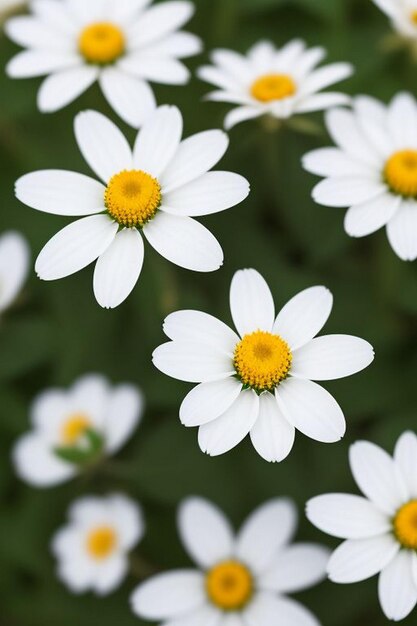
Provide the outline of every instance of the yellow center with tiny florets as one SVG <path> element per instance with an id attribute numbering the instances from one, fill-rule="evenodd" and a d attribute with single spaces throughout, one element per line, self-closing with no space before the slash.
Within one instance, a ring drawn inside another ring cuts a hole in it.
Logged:
<path id="1" fill-rule="evenodd" d="M 391 190 L 396 193 L 405 197 L 417 197 L 417 150 L 409 149 L 405 149 L 394 153 L 386 162 L 384 170 L 384 176 L 387 183 Z"/>
<path id="2" fill-rule="evenodd" d="M 410 15 L 411 22 L 415 25 L 417 25 L 417 10 L 413 10 Z"/>
<path id="3" fill-rule="evenodd" d="M 110 22 L 99 22 L 88 25 L 81 33 L 78 42 L 78 47 L 81 54 L 87 62 L 102 65 L 110 64 L 117 60 L 125 51 L 126 42 L 124 33 L 118 26 Z"/>
<path id="4" fill-rule="evenodd" d="M 276 100 L 280 100 L 294 95 L 296 91 L 296 85 L 291 76 L 284 74 L 267 74 L 257 79 L 252 85 L 250 91 L 252 96 L 258 101 L 266 103 Z"/>
<path id="5" fill-rule="evenodd" d="M 69 446 L 76 444 L 79 440 L 91 426 L 91 422 L 88 417 L 88 416 L 82 413 L 74 413 L 68 417 L 62 426 L 61 431 L 61 440 L 64 445 Z"/>
<path id="6" fill-rule="evenodd" d="M 237 375 L 244 385 L 252 388 L 259 392 L 267 390 L 271 391 L 283 380 L 287 377 L 291 366 L 292 355 L 288 344 L 278 335 L 258 330 L 250 334 L 245 335 L 235 348 L 234 357 L 234 365 Z"/>
<path id="7" fill-rule="evenodd" d="M 121 225 L 129 228 L 136 227 L 141 228 L 154 217 L 161 203 L 161 188 L 159 182 L 149 174 L 141 170 L 125 170 L 113 176 L 107 186 L 105 193 L 105 205 L 110 216 Z"/>
<path id="8" fill-rule="evenodd" d="M 417 550 L 417 500 L 412 500 L 399 509 L 393 521 L 394 534 L 401 545 L 406 549 Z"/>
<path id="9" fill-rule="evenodd" d="M 251 574 L 247 567 L 237 561 L 230 560 L 218 564 L 208 571 L 206 578 L 206 590 L 210 600 L 217 607 L 225 611 L 236 611 L 242 609 L 248 602 L 253 594 L 254 588 L 253 579 Z"/>
<path id="10" fill-rule="evenodd" d="M 117 535 L 114 529 L 110 526 L 100 526 L 90 531 L 86 539 L 86 548 L 89 556 L 97 560 L 102 560 L 108 557 L 114 551 L 117 544 Z"/>

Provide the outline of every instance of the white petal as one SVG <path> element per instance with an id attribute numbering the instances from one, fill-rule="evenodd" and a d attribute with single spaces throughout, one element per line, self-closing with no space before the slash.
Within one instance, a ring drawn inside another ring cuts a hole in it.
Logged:
<path id="1" fill-rule="evenodd" d="M 156 101 L 152 90 L 146 82 L 134 77 L 130 76 L 124 72 L 114 67 L 106 67 L 100 74 L 99 82 L 104 95 L 109 103 L 116 112 L 126 123 L 135 128 L 139 128 L 152 113 L 156 108 Z"/>
<path id="2" fill-rule="evenodd" d="M 408 93 L 399 93 L 394 97 L 389 106 L 387 115 L 388 125 L 394 144 L 397 149 L 404 149 L 405 145 L 413 148 L 417 147 L 417 104 L 413 96 Z"/>
<path id="3" fill-rule="evenodd" d="M 234 109 L 229 112 L 226 116 L 224 122 L 224 126 L 226 130 L 230 130 L 236 125 L 244 121 L 258 117 L 264 114 L 263 108 L 259 108 L 247 106 L 242 106 Z"/>
<path id="4" fill-rule="evenodd" d="M 259 455 L 269 462 L 279 462 L 286 458 L 293 447 L 295 435 L 295 429 L 284 417 L 273 394 L 267 392 L 260 395 L 259 400 L 260 402 L 258 418 L 250 432 L 251 441 Z"/>
<path id="5" fill-rule="evenodd" d="M 390 534 L 386 534 L 375 537 L 363 539 L 347 540 L 340 545 L 332 555 L 328 564 L 327 569 L 330 580 L 334 582 L 344 584 L 358 582 L 371 577 L 380 572 L 395 556 L 401 547 Z"/>
<path id="6" fill-rule="evenodd" d="M 417 587 L 413 581 L 412 572 L 412 553 L 408 551 L 401 551 L 396 556 L 382 571 L 379 578 L 378 593 L 381 606 L 387 618 L 394 621 L 399 621 L 407 617 L 414 608 L 417 602 Z"/>
<path id="7" fill-rule="evenodd" d="M 166 167 L 174 156 L 178 148 L 181 139 L 183 123 L 181 114 L 177 107 L 171 106 L 161 106 L 147 120 L 140 131 L 137 137 L 134 148 L 134 164 L 135 168 L 143 170 L 153 176 L 158 178 L 164 171 Z"/>
<path id="8" fill-rule="evenodd" d="M 313 614 L 301 604 L 291 599 L 277 596 L 267 592 L 259 594 L 244 612 L 244 617 L 245 623 L 249 626 L 276 626 L 280 624 L 287 626 L 320 626 L 320 624 Z"/>
<path id="9" fill-rule="evenodd" d="M 211 54 L 211 59 L 214 64 L 220 67 L 221 70 L 230 75 L 232 79 L 238 79 L 239 82 L 246 83 L 250 69 L 247 57 L 234 51 L 226 49 L 216 49 Z"/>
<path id="10" fill-rule="evenodd" d="M 165 258 L 175 264 L 190 270 L 201 272 L 209 272 L 217 270 L 223 263 L 223 252 L 217 240 L 208 229 L 190 217 L 171 215 L 160 210 L 153 219 L 145 225 L 143 232 L 150 245 Z"/>
<path id="11" fill-rule="evenodd" d="M 211 346 L 193 342 L 177 341 L 165 343 L 156 348 L 152 356 L 153 362 L 156 367 L 165 374 L 174 378 L 188 382 L 208 382 L 224 378 L 235 374 L 232 361 L 228 356 Z"/>
<path id="12" fill-rule="evenodd" d="M 72 274 L 84 268 L 94 261 L 106 250 L 113 240 L 117 231 L 118 224 L 110 220 L 107 215 L 92 215 L 78 220 L 66 226 L 47 242 L 37 258 L 35 266 L 35 271 L 42 280 L 55 280 Z"/>
<path id="13" fill-rule="evenodd" d="M 127 574 L 129 569 L 129 563 L 127 557 L 123 555 L 116 554 L 101 565 L 94 580 L 93 587 L 96 593 L 101 596 L 106 595 L 115 590 L 121 583 Z"/>
<path id="14" fill-rule="evenodd" d="M 4 30 L 10 39 L 19 45 L 26 48 L 44 49 L 50 49 L 61 52 L 71 52 L 72 44 L 71 38 L 67 37 L 63 37 L 63 34 L 43 21 L 31 16 L 24 15 L 8 19 L 4 26 Z M 16 5 L 20 4 L 17 0 L 13 0 Z"/>
<path id="15" fill-rule="evenodd" d="M 163 57 L 155 56 L 145 50 L 144 52 L 139 51 L 128 56 L 122 59 L 119 63 L 120 68 L 138 78 L 158 83 L 172 85 L 182 85 L 188 82 L 190 77 L 190 73 L 186 66 L 179 60 L 167 56 Z"/>
<path id="16" fill-rule="evenodd" d="M 164 194 L 164 203 L 170 204 L 165 197 L 173 190 L 179 188 L 193 180 L 197 179 L 217 164 L 226 152 L 229 142 L 227 135 L 223 131 L 217 130 L 208 130 L 196 134 L 182 141 L 179 146 L 171 162 L 164 171 L 160 179 Z"/>
<path id="17" fill-rule="evenodd" d="M 236 345 L 239 341 L 238 335 L 229 327 L 221 321 L 214 317 L 204 312 L 191 310 L 183 310 L 172 313 L 165 318 L 163 325 L 163 329 L 165 333 L 170 339 L 180 341 L 187 341 L 201 343 L 209 345 L 231 356 L 233 355 Z"/>
<path id="18" fill-rule="evenodd" d="M 336 537 L 346 539 L 357 539 L 370 537 L 389 532 L 392 527 L 389 518 L 378 509 L 368 500 L 359 496 L 338 493 L 321 495 L 311 499 L 307 504 L 306 513 L 308 520 L 324 532 Z"/>
<path id="19" fill-rule="evenodd" d="M 114 308 L 120 305 L 129 295 L 135 286 L 141 272 L 144 256 L 144 247 L 143 240 L 137 229 L 124 229 L 117 233 L 113 241 L 104 253 L 99 257 L 95 267 L 93 283 L 94 292 L 97 302 L 104 308 Z"/>
<path id="20" fill-rule="evenodd" d="M 108 519 L 108 513 L 107 498 L 99 496 L 82 496 L 73 502 L 70 506 L 68 516 L 71 522 L 84 530 L 93 526 L 98 523 Z"/>
<path id="21" fill-rule="evenodd" d="M 412 571 L 414 583 L 417 588 L 417 555 L 415 552 L 412 556 Z"/>
<path id="22" fill-rule="evenodd" d="M 271 567 L 262 575 L 259 583 L 261 588 L 283 594 L 298 592 L 316 585 L 322 581 L 326 575 L 326 566 L 331 552 L 325 547 L 318 544 L 300 543 L 285 548 L 278 553 Z"/>
<path id="23" fill-rule="evenodd" d="M 203 605 L 206 599 L 203 573 L 191 570 L 178 570 L 156 575 L 139 586 L 133 593 L 130 600 L 132 609 L 135 614 L 145 619 L 158 620 L 175 617 L 198 608 Z"/>
<path id="24" fill-rule="evenodd" d="M 188 32 L 181 31 L 173 33 L 162 39 L 146 47 L 146 54 L 150 56 L 170 57 L 179 58 L 184 58 L 196 55 L 202 51 L 202 42 L 200 38 L 193 34 Z"/>
<path id="25" fill-rule="evenodd" d="M 40 76 L 68 68 L 81 65 L 81 59 L 75 53 L 52 50 L 26 50 L 19 53 L 10 60 L 6 67 L 7 74 L 12 78 L 27 78 Z"/>
<path id="26" fill-rule="evenodd" d="M 248 195 L 250 190 L 248 181 L 241 175 L 229 172 L 216 171 L 204 173 L 201 177 L 164 195 L 162 209 L 176 215 L 182 215 L 197 216 L 215 213 L 228 209 L 243 201 Z"/>
<path id="27" fill-rule="evenodd" d="M 408 261 L 414 261 L 417 257 L 417 205 L 415 201 L 404 202 L 393 218 L 389 222 L 387 226 L 387 236 L 392 247 L 398 256 L 403 260 Z"/>
<path id="28" fill-rule="evenodd" d="M 108 183 L 112 176 L 126 169 L 132 169 L 133 165 L 132 160 L 132 153 L 128 143 L 122 133 L 113 122 L 102 114 L 95 111 L 85 111 L 78 114 L 75 119 L 75 133 L 78 145 L 82 153 L 84 158 L 91 168 L 105 183 Z"/>
<path id="29" fill-rule="evenodd" d="M 401 197 L 389 193 L 385 193 L 380 196 L 378 196 L 372 200 L 350 207 L 345 215 L 344 226 L 347 233 L 353 237 L 360 237 L 368 235 L 376 231 L 387 224 L 393 218 L 401 203 Z"/>
<path id="30" fill-rule="evenodd" d="M 293 351 L 293 359 L 291 367 L 291 375 L 312 380 L 332 380 L 352 375 L 366 368 L 374 360 L 374 352 L 372 346 L 366 341 L 360 338 L 348 335 L 327 335 L 315 338 L 297 350 Z"/>
<path id="31" fill-rule="evenodd" d="M 139 424 L 142 416 L 144 403 L 142 393 L 133 385 L 123 384 L 125 385 L 119 385 L 111 392 L 107 407 L 104 431 L 105 429 L 106 447 L 109 452 L 113 453 L 120 449 L 131 437 Z"/>
<path id="32" fill-rule="evenodd" d="M 352 99 L 347 95 L 336 92 L 324 92 L 310 95 L 302 99 L 296 106 L 296 113 L 306 113 L 324 110 L 340 106 L 349 105 Z"/>
<path id="33" fill-rule="evenodd" d="M 417 499 L 417 439 L 416 434 L 410 431 L 405 431 L 398 440 L 395 447 L 394 458 L 396 464 L 400 470 L 404 481 L 407 486 L 411 498 Z"/>
<path id="34" fill-rule="evenodd" d="M 119 536 L 120 546 L 122 550 L 127 551 L 133 548 L 143 536 L 144 532 L 144 521 L 141 507 L 134 501 L 130 498 L 120 493 L 116 493 L 107 497 L 105 501 L 108 513 L 109 519 L 113 520 L 114 526 Z"/>
<path id="35" fill-rule="evenodd" d="M 274 563 L 278 550 L 290 542 L 295 532 L 297 524 L 297 514 L 293 501 L 282 498 L 275 498 L 258 507 L 247 519 L 240 530 L 237 539 L 236 556 L 249 565 L 250 569 L 258 575 L 262 573 Z"/>
<path id="36" fill-rule="evenodd" d="M 380 169 L 382 165 L 381 159 L 378 153 L 363 134 L 360 128 L 353 112 L 343 109 L 332 109 L 326 113 L 326 125 L 333 139 L 340 148 L 357 159 Z"/>
<path id="37" fill-rule="evenodd" d="M 229 521 L 221 510 L 207 500 L 197 497 L 185 499 L 179 508 L 178 515 L 178 527 L 181 540 L 191 559 L 201 568 L 208 569 L 220 561 L 226 560 L 232 556 L 234 545 L 233 531 Z"/>
<path id="38" fill-rule="evenodd" d="M 4 310 L 14 301 L 23 285 L 28 273 L 30 257 L 30 251 L 29 246 L 25 238 L 18 231 L 7 231 L 0 236 L 0 311 Z"/>
<path id="39" fill-rule="evenodd" d="M 289 378 L 280 383 L 275 392 L 278 403 L 286 419 L 305 435 L 320 442 L 332 443 L 340 440 L 345 433 L 346 427 L 345 420 L 341 408 L 333 397 L 322 387 L 308 380 Z"/>
<path id="40" fill-rule="evenodd" d="M 55 0 L 31 0 L 31 8 L 35 17 L 39 18 L 43 22 L 47 24 L 50 30 L 52 25 L 55 32 L 60 35 L 64 34 L 73 39 L 77 34 L 78 30 L 78 26 L 76 22 L 69 13 L 64 3 L 56 3 Z"/>
<path id="41" fill-rule="evenodd" d="M 255 269 L 244 269 L 236 272 L 233 277 L 230 289 L 230 307 L 232 316 L 236 329 L 242 337 L 246 334 L 259 330 L 271 332 L 274 321 L 275 309 L 272 294 L 264 278 Z"/>
<path id="42" fill-rule="evenodd" d="M 59 564 L 57 570 L 57 577 L 69 588 L 72 593 L 77 594 L 82 593 L 92 588 L 95 578 L 95 573 L 94 566 L 90 559 L 84 557 L 74 559 L 74 558 L 62 560 Z"/>
<path id="43" fill-rule="evenodd" d="M 387 189 L 386 185 L 373 178 L 367 177 L 365 172 L 362 177 L 335 177 L 326 179 L 317 184 L 314 188 L 312 192 L 313 199 L 319 204 L 332 207 L 344 207 L 355 204 L 359 204 L 368 201 L 385 192 Z"/>
<path id="44" fill-rule="evenodd" d="M 58 458 L 53 452 L 45 439 L 39 435 L 30 433 L 21 437 L 17 442 L 13 450 L 13 460 L 17 474 L 24 481 L 35 487 L 41 488 L 53 486 L 61 483 L 73 477 L 76 473 L 76 468 Z"/>
<path id="45" fill-rule="evenodd" d="M 265 40 L 261 40 L 251 47 L 248 52 L 248 56 L 257 72 L 265 72 L 269 70 L 274 60 L 276 52 L 275 46 L 269 41 Z M 281 50 L 285 50 L 285 45 Z M 287 46 L 293 43 L 292 41 Z"/>
<path id="46" fill-rule="evenodd" d="M 300 94 L 304 96 L 306 94 L 311 94 L 326 88 L 331 85 L 347 78 L 353 74 L 353 66 L 348 63 L 333 63 L 320 68 L 312 72 L 305 80 L 301 86 L 300 90 Z"/>
<path id="47" fill-rule="evenodd" d="M 39 393 L 32 402 L 30 409 L 30 413 L 31 421 L 36 430 L 42 431 L 42 434 L 49 435 L 53 432 L 52 439 L 54 438 L 56 429 L 61 424 L 67 413 L 69 404 L 68 397 L 69 393 L 65 390 L 53 388 L 49 388 Z"/>
<path id="48" fill-rule="evenodd" d="M 257 418 L 259 409 L 259 399 L 255 392 L 250 390 L 241 392 L 233 404 L 220 417 L 199 427 L 198 440 L 201 450 L 211 456 L 217 456 L 226 453 L 240 443 L 250 431 Z"/>
<path id="49" fill-rule="evenodd" d="M 242 388 L 242 384 L 233 377 L 206 383 L 201 383 L 190 391 L 184 399 L 180 408 L 180 420 L 186 427 L 198 426 L 211 421 L 219 417 L 231 406 L 238 396 Z"/>
<path id="50" fill-rule="evenodd" d="M 236 626 L 236 624 L 232 624 L 228 625 L 227 621 L 228 617 L 224 618 L 224 613 L 214 607 L 214 605 L 206 604 L 206 605 L 173 619 L 169 619 L 162 624 L 162 626 L 220 626 Z M 242 626 L 239 622 L 238 626 Z"/>
<path id="51" fill-rule="evenodd" d="M 389 515 L 393 515 L 398 509 L 409 497 L 405 484 L 395 463 L 385 450 L 370 442 L 364 441 L 358 441 L 351 446 L 349 452 L 350 467 L 354 478 L 362 493 L 367 497 L 381 510 Z"/>
<path id="52" fill-rule="evenodd" d="M 308 171 L 319 176 L 332 177 L 359 176 L 363 175 L 367 173 L 372 174 L 372 169 L 365 164 L 337 148 L 321 148 L 312 151 L 303 156 L 302 163 L 303 167 Z"/>
<path id="53" fill-rule="evenodd" d="M 71 409 L 71 413 L 80 413 L 87 414 L 91 419 L 96 427 L 102 430 L 104 426 L 104 421 L 106 409 L 108 405 L 110 394 L 110 386 L 107 379 L 100 374 L 87 374 L 77 379 L 72 386 L 68 394 L 68 398 Z"/>
<path id="54" fill-rule="evenodd" d="M 133 19 L 137 17 L 138 13 L 140 13 L 150 4 L 152 0 L 118 0 L 118 3 L 113 3 L 111 8 L 114 21 L 117 21 L 129 23 Z"/>
<path id="55" fill-rule="evenodd" d="M 322 328 L 325 324 L 330 314 L 333 304 L 333 297 L 330 291 L 326 288 L 322 286 L 315 286 L 302 291 L 288 301 L 278 314 L 273 327 L 273 332 L 284 338 L 292 350 L 296 349 L 310 341 Z"/>
<path id="56" fill-rule="evenodd" d="M 104 203 L 105 187 L 97 181 L 87 176 L 70 171 L 56 170 L 42 170 L 25 175 L 17 180 L 15 188 L 16 197 L 25 204 L 37 210 L 57 215 L 74 216 L 84 216 L 104 211 Z"/>
<path id="57" fill-rule="evenodd" d="M 138 48 L 155 41 L 160 40 L 168 34 L 182 27 L 191 17 L 194 12 L 194 5 L 190 2 L 178 0 L 155 5 L 145 11 L 141 17 L 135 22 L 129 33 L 130 40 L 134 42 L 134 46 Z"/>
<path id="58" fill-rule="evenodd" d="M 39 110 L 45 113 L 54 112 L 62 108 L 73 101 L 93 84 L 98 77 L 99 73 L 99 69 L 94 66 L 82 66 L 63 70 L 52 74 L 43 81 L 38 93 L 37 100 Z"/>

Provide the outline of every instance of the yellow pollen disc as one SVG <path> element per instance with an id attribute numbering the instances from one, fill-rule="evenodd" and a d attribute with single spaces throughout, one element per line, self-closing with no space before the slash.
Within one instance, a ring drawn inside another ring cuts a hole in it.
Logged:
<path id="1" fill-rule="evenodd" d="M 242 564 L 236 561 L 231 560 L 220 563 L 208 571 L 206 578 L 206 588 L 208 596 L 214 605 L 225 611 L 232 611 L 242 609 L 251 598 L 253 591 L 253 580 L 250 571 Z"/>
<path id="2" fill-rule="evenodd" d="M 234 354 L 234 364 L 236 372 L 238 376 L 244 385 L 249 386 L 260 392 L 267 390 L 271 390 L 279 384 L 287 376 L 291 366 L 292 356 L 289 346 L 279 335 L 275 335 L 271 333 L 262 331 L 256 331 L 252 333 L 245 335 L 241 341 L 237 344 Z"/>
<path id="3" fill-rule="evenodd" d="M 411 12 L 410 18 L 411 20 L 414 25 L 417 25 L 417 10 L 415 10 Z"/>
<path id="4" fill-rule="evenodd" d="M 115 530 L 109 526 L 102 526 L 90 531 L 87 537 L 86 544 L 87 550 L 90 556 L 98 560 L 106 559 L 115 549 L 117 542 L 117 536 Z"/>
<path id="5" fill-rule="evenodd" d="M 417 550 L 417 500 L 412 500 L 400 508 L 395 517 L 393 523 L 395 536 L 404 548 L 415 550 Z"/>
<path id="6" fill-rule="evenodd" d="M 120 224 L 126 227 L 142 227 L 155 216 L 157 210 L 161 202 L 161 188 L 159 182 L 146 172 L 139 170 L 133 170 L 129 171 L 125 170 L 113 176 L 108 184 L 105 193 L 105 205 L 110 216 Z"/>
<path id="7" fill-rule="evenodd" d="M 79 38 L 78 44 L 79 50 L 82 55 L 89 63 L 101 64 L 110 64 L 123 55 L 125 48 L 125 37 L 121 29 L 117 26 L 109 22 L 98 22 L 88 25 L 82 32 Z"/>
<path id="8" fill-rule="evenodd" d="M 386 161 L 384 172 L 385 179 L 391 190 L 405 197 L 413 197 L 417 196 L 417 150 L 406 149 L 395 153 Z"/>
<path id="9" fill-rule="evenodd" d="M 257 79 L 251 86 L 251 95 L 258 100 L 265 103 L 286 98 L 295 94 L 296 90 L 296 85 L 291 76 L 284 74 L 267 74 Z"/>
<path id="10" fill-rule="evenodd" d="M 79 439 L 84 435 L 86 430 L 90 428 L 91 423 L 87 416 L 81 413 L 77 413 L 72 415 L 66 420 L 61 429 L 61 439 L 64 444 L 70 446 L 76 444 Z"/>

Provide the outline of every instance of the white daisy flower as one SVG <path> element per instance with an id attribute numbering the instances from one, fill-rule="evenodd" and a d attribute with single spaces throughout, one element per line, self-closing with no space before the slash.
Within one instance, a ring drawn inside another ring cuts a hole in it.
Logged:
<path id="1" fill-rule="evenodd" d="M 359 441 L 351 446 L 349 459 L 353 477 L 365 497 L 346 494 L 329 494 L 316 497 L 307 503 L 307 516 L 312 523 L 326 533 L 345 540 L 333 553 L 327 568 L 329 578 L 334 582 L 344 584 L 358 582 L 379 574 L 379 598 L 381 606 L 388 619 L 400 621 L 412 611 L 417 601 L 417 436 L 411 432 L 405 432 L 398 440 L 392 457 L 374 443 Z"/>
<path id="2" fill-rule="evenodd" d="M 143 413 L 143 398 L 141 392 L 131 384 L 122 384 L 112 387 L 105 378 L 99 375 L 86 375 L 77 380 L 69 390 L 51 388 L 44 391 L 35 398 L 31 408 L 32 431 L 20 437 L 13 450 L 13 459 L 17 473 L 21 479 L 37 487 L 49 487 L 70 479 L 87 467 L 100 461 L 103 457 L 116 453 L 130 438 L 138 425 Z"/>
<path id="3" fill-rule="evenodd" d="M 12 59 L 7 66 L 7 74 L 13 78 L 27 78 L 47 75 L 38 91 L 38 107 L 43 112 L 52 112 L 60 109 L 74 100 L 96 81 L 110 105 L 123 120 L 137 129 L 155 108 L 155 97 L 147 81 L 177 85 L 188 82 L 190 73 L 179 59 L 197 54 L 201 49 L 201 40 L 188 32 L 177 31 L 193 16 L 194 7 L 191 2 L 180 0 L 160 3 L 149 8 L 150 0 L 34 0 L 31 4 L 32 15 L 11 18 L 5 26 L 7 35 L 16 43 L 26 48 Z"/>
<path id="4" fill-rule="evenodd" d="M 128 572 L 128 554 L 138 543 L 143 536 L 145 528 L 141 508 L 129 498 L 121 494 L 115 494 L 105 497 L 88 496 L 75 501 L 69 509 L 69 524 L 57 532 L 52 541 L 52 550 L 58 561 L 57 575 L 73 593 L 80 593 L 90 590 L 99 595 L 108 594 L 119 586 Z"/>
<path id="5" fill-rule="evenodd" d="M 374 4 L 380 8 L 389 18 L 393 28 L 401 35 L 410 38 L 417 38 L 417 0 L 373 0 Z"/>
<path id="6" fill-rule="evenodd" d="M 279 119 L 286 119 L 295 114 L 327 109 L 329 107 L 349 103 L 349 97 L 339 92 L 318 93 L 323 89 L 348 77 L 353 73 L 353 67 L 347 63 L 334 63 L 316 70 L 317 65 L 325 56 L 325 50 L 320 47 L 307 49 L 303 40 L 292 40 L 279 50 L 271 42 L 262 41 L 253 46 L 245 56 L 231 50 L 221 49 L 213 51 L 211 58 L 213 65 L 199 68 L 198 76 L 203 80 L 216 86 L 218 90 L 210 93 L 207 98 L 211 100 L 235 104 L 239 105 L 225 117 L 225 127 L 229 129 L 240 122 L 267 114 Z"/>
<path id="7" fill-rule="evenodd" d="M 293 503 L 285 499 L 274 499 L 264 504 L 252 513 L 236 536 L 228 520 L 218 508 L 201 498 L 189 498 L 179 508 L 178 524 L 180 536 L 187 552 L 198 568 L 177 570 L 157 575 L 139 586 L 131 596 L 132 609 L 138 616 L 148 620 L 156 620 L 174 626 L 212 625 L 221 626 L 257 626 L 269 624 L 284 624 L 288 626 L 319 626 L 319 622 L 306 608 L 285 595 L 314 586 L 323 579 L 328 555 L 327 549 L 319 545 L 306 543 L 290 544 L 297 526 L 297 515 Z"/>
<path id="8" fill-rule="evenodd" d="M 30 253 L 28 244 L 26 240 L 19 232 L 11 231 L 7 231 L 0 236 L 0 314 L 10 306 L 16 298 L 20 291 L 27 277 L 30 259 Z"/>
<path id="9" fill-rule="evenodd" d="M 117 307 L 130 294 L 140 275 L 144 256 L 143 235 L 155 250 L 175 264 L 194 271 L 207 272 L 217 270 L 223 263 L 223 252 L 216 238 L 192 217 L 220 212 L 241 202 L 249 194 L 249 183 L 241 176 L 230 172 L 209 171 L 223 156 L 228 146 L 228 137 L 219 129 L 202 132 L 181 141 L 183 123 L 181 114 L 175 106 L 161 106 L 146 122 L 137 136 L 133 152 L 119 129 L 107 117 L 92 111 L 80 113 L 75 120 L 76 138 L 83 156 L 104 184 L 84 175 L 66 171 L 50 170 L 28 174 L 17 181 L 16 196 L 31 208 L 59 215 L 86 216 L 61 230 L 44 247 L 37 259 L 35 269 L 41 280 L 54 280 L 73 274 L 98 259 L 94 274 L 94 293 L 100 305 L 107 308 Z"/>
<path id="10" fill-rule="evenodd" d="M 203 312 L 186 310 L 173 313 L 164 320 L 164 332 L 172 340 L 160 346 L 153 352 L 153 363 L 165 374 L 184 381 L 200 384 L 188 393 L 180 407 L 180 419 L 185 426 L 199 426 L 199 444 L 202 450 L 213 456 L 225 453 L 241 442 L 248 433 L 257 452 L 268 461 L 282 461 L 289 453 L 293 445 L 296 428 L 312 439 L 327 443 L 339 441 L 345 433 L 345 420 L 341 409 L 333 397 L 313 380 L 332 380 L 353 374 L 368 366 L 374 358 L 372 346 L 362 339 L 347 335 L 330 335 L 314 338 L 328 319 L 333 303 L 332 295 L 325 287 L 317 286 L 304 290 L 290 300 L 275 317 L 275 307 L 270 289 L 260 274 L 252 269 L 237 271 L 232 281 L 230 293 L 231 313 L 237 333 L 217 319 Z"/>
<path id="11" fill-rule="evenodd" d="M 307 171 L 327 178 L 313 189 L 313 198 L 319 204 L 335 207 L 348 207 L 344 224 L 347 234 L 353 237 L 363 237 L 386 225 L 388 239 L 394 251 L 402 260 L 413 260 L 417 258 L 417 102 L 409 93 L 400 93 L 386 106 L 369 96 L 360 96 L 354 99 L 353 110 L 339 109 L 330 110 L 326 117 L 327 128 L 338 148 L 321 148 L 304 155 L 303 164 Z"/>

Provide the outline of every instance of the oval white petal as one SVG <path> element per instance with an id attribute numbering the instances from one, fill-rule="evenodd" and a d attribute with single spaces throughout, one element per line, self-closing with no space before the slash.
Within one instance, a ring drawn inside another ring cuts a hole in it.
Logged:
<path id="1" fill-rule="evenodd" d="M 114 110 L 126 123 L 135 128 L 139 128 L 152 113 L 156 108 L 156 102 L 155 97 L 151 88 L 146 82 L 134 77 L 130 76 L 121 70 L 111 67 L 106 67 L 100 74 L 99 82 L 103 93 L 107 100 Z"/>
<path id="2" fill-rule="evenodd" d="M 193 342 L 179 341 L 168 342 L 159 346 L 153 353 L 152 357 L 154 365 L 161 371 L 167 375 L 188 382 L 208 382 L 219 379 L 225 378 L 234 374 L 233 364 L 231 358 L 214 347 L 207 345 Z"/>
<path id="3" fill-rule="evenodd" d="M 390 244 L 397 255 L 404 261 L 414 261 L 417 257 L 417 203 L 413 201 L 404 202 L 391 220 L 387 223 L 387 234 Z"/>
<path id="4" fill-rule="evenodd" d="M 245 611 L 244 615 L 245 623 L 249 626 L 275 626 L 280 623 L 297 626 L 321 626 L 316 617 L 307 609 L 302 605 L 291 599 L 277 596 L 268 592 L 261 592 L 255 598 Z"/>
<path id="5" fill-rule="evenodd" d="M 361 177 L 338 177 L 328 178 L 322 181 L 315 186 L 312 193 L 313 199 L 319 204 L 331 207 L 344 207 L 365 202 L 371 200 L 377 196 L 383 194 L 387 189 L 386 185 L 365 175 Z"/>
<path id="6" fill-rule="evenodd" d="M 232 316 L 236 329 L 242 337 L 246 334 L 259 330 L 270 332 L 274 323 L 275 309 L 272 294 L 264 278 L 255 269 L 244 269 L 236 272 L 233 277 L 230 289 L 230 307 Z"/>
<path id="7" fill-rule="evenodd" d="M 295 431 L 294 426 L 287 421 L 283 415 L 273 394 L 267 392 L 261 394 L 259 398 L 259 414 L 258 418 L 250 432 L 251 441 L 258 454 L 268 462 L 280 462 L 287 457 L 293 447 L 295 436 Z"/>
<path id="8" fill-rule="evenodd" d="M 65 69 L 50 75 L 43 81 L 38 93 L 37 99 L 38 107 L 41 112 L 48 113 L 54 112 L 64 107 L 68 104 L 72 102 L 92 85 L 99 76 L 99 69 L 94 66 L 81 66 L 79 67 Z"/>
<path id="9" fill-rule="evenodd" d="M 342 543 L 334 552 L 331 557 L 327 567 L 328 575 L 331 581 L 344 584 L 362 581 L 371 577 L 380 572 L 395 556 L 401 547 L 390 534 L 386 534 L 375 537 L 362 539 L 349 539 Z"/>
<path id="10" fill-rule="evenodd" d="M 14 301 L 23 285 L 28 273 L 29 266 L 30 252 L 28 244 L 25 238 L 18 231 L 7 231 L 0 236 L 0 311 L 5 310 Z"/>
<path id="11" fill-rule="evenodd" d="M 412 553 L 408 551 L 401 551 L 396 556 L 382 571 L 379 578 L 378 593 L 381 606 L 387 618 L 394 621 L 400 621 L 409 615 L 416 605 L 417 601 L 417 587 L 413 581 L 412 570 Z"/>
<path id="12" fill-rule="evenodd" d="M 29 433 L 21 437 L 17 442 L 13 450 L 13 460 L 17 474 L 21 479 L 35 487 L 41 488 L 53 486 L 61 483 L 73 477 L 76 473 L 76 468 L 58 458 L 53 452 L 48 441 L 40 435 Z"/>
<path id="13" fill-rule="evenodd" d="M 211 421 L 219 417 L 231 406 L 238 396 L 242 388 L 242 384 L 233 377 L 230 377 L 223 380 L 218 380 L 200 384 L 191 390 L 184 399 L 181 405 L 179 414 L 181 422 L 187 427 L 198 426 Z"/>
<path id="14" fill-rule="evenodd" d="M 120 449 L 129 439 L 132 435 L 140 422 L 142 415 L 144 402 L 142 394 L 137 388 L 132 385 L 125 384 L 119 385 L 111 392 L 107 405 L 105 424 L 104 426 L 106 448 L 111 454 Z"/>
<path id="15" fill-rule="evenodd" d="M 397 466 L 400 470 L 404 481 L 407 486 L 411 498 L 417 499 L 417 436 L 412 431 L 407 431 L 401 435 L 395 446 L 394 459 Z"/>
<path id="16" fill-rule="evenodd" d="M 329 549 L 318 544 L 308 543 L 299 543 L 285 548 L 278 553 L 276 560 L 272 566 L 261 576 L 260 583 L 260 588 L 281 593 L 291 593 L 298 592 L 311 587 L 321 582 L 326 577 L 326 566 L 328 562 L 330 554 Z"/>
<path id="17" fill-rule="evenodd" d="M 207 344 L 220 350 L 232 356 L 239 338 L 233 330 L 221 321 L 214 317 L 204 312 L 191 310 L 183 310 L 172 313 L 165 318 L 163 325 L 163 329 L 166 335 L 172 340 L 185 341 L 193 341 L 200 343 Z"/>
<path id="18" fill-rule="evenodd" d="M 77 66 L 81 64 L 81 60 L 76 53 L 51 50 L 25 50 L 14 56 L 9 62 L 6 67 L 6 71 L 9 77 L 14 78 L 28 78 L 46 75 L 52 72 L 58 71 Z"/>
<path id="19" fill-rule="evenodd" d="M 376 231 L 387 224 L 394 216 L 398 210 L 401 204 L 401 197 L 388 193 L 384 193 L 369 201 L 350 207 L 345 215 L 344 224 L 345 231 L 352 237 L 360 237 L 368 235 Z"/>

